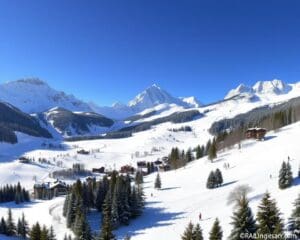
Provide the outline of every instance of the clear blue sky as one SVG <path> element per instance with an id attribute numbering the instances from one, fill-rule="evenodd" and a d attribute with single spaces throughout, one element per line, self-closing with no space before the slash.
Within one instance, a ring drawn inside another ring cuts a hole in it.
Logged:
<path id="1" fill-rule="evenodd" d="M 122 0 L 118 1 L 110 0 L 0 0 L 0 82 L 32 76 L 38 77 L 48 82 L 51 86 L 73 94 L 84 100 L 93 100 L 101 105 L 110 104 L 117 100 L 126 102 L 143 89 L 155 83 L 176 96 L 194 95 L 206 103 L 223 98 L 226 92 L 240 83 L 252 84 L 258 80 L 265 80 L 279 78 L 289 82 L 300 81 L 300 1 L 252 0 L 205 0 Z"/>

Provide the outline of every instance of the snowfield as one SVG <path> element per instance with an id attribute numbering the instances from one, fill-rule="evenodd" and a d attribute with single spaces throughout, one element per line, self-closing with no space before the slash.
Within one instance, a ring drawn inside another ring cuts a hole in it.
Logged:
<path id="1" fill-rule="evenodd" d="M 197 160 L 178 170 L 161 173 L 163 189 L 159 191 L 154 189 L 154 183 L 155 173 L 145 178 L 145 191 L 147 198 L 147 204 L 144 214 L 139 218 L 131 222 L 130 226 L 119 228 L 116 232 L 120 240 L 127 233 L 131 234 L 133 240 L 144 240 L 163 239 L 168 240 L 179 239 L 189 221 L 197 223 L 200 211 L 203 219 L 200 223 L 206 238 L 214 220 L 217 216 L 220 220 L 224 231 L 225 238 L 230 233 L 231 225 L 232 206 L 226 204 L 228 194 L 232 189 L 241 184 L 249 184 L 253 189 L 249 196 L 251 206 L 255 212 L 262 195 L 268 190 L 277 201 L 285 219 L 291 214 L 292 203 L 299 192 L 299 181 L 295 181 L 295 185 L 287 190 L 278 190 L 277 176 L 282 162 L 290 156 L 294 174 L 296 175 L 299 165 L 300 149 L 296 143 L 300 132 L 300 123 L 295 123 L 276 132 L 270 132 L 267 136 L 265 141 L 248 140 L 243 142 L 240 150 L 236 146 L 230 150 L 219 152 L 217 159 L 212 163 L 205 158 Z M 43 224 L 53 225 L 57 235 L 63 237 L 65 232 L 69 232 L 65 227 L 64 220 L 61 215 L 63 201 L 62 197 L 49 201 L 43 201 L 17 206 L 12 203 L 0 205 L 0 214 L 5 216 L 8 206 L 12 208 L 15 218 L 24 212 L 31 224 L 38 220 Z M 107 164 L 111 161 L 119 164 L 123 164 L 130 160 L 130 152 L 136 148 L 142 150 L 137 146 L 126 143 L 127 139 L 120 140 L 104 140 L 105 144 L 100 140 L 95 141 L 77 142 L 82 147 L 102 147 L 103 158 L 111 159 L 106 161 L 92 159 L 90 163 L 88 157 L 80 161 L 96 166 L 95 161 Z M 221 188 L 210 190 L 206 189 L 206 181 L 210 171 L 219 168 L 223 171 L 224 184 Z M 16 174 L 24 173 L 44 175 L 43 167 L 31 166 L 36 168 L 34 172 L 17 166 L 22 164 L 14 162 L 1 164 L 1 171 L 6 164 L 14 165 Z M 141 141 L 141 147 L 152 146 L 159 141 L 142 142 L 138 137 L 142 138 L 145 132 L 135 137 L 137 141 Z M 179 139 L 189 136 L 190 140 L 196 137 L 189 133 L 175 133 Z M 1 174 L 1 179 L 12 175 L 8 167 Z M 184 143 L 170 141 L 170 145 L 186 147 Z M 110 145 L 119 146 L 118 153 L 113 153 Z M 36 150 L 27 154 L 29 155 L 39 154 L 40 150 Z M 227 171 L 223 167 L 225 162 L 231 166 Z M 57 154 L 57 151 L 48 151 L 46 155 Z M 145 158 L 158 158 L 159 153 Z M 33 182 L 30 178 L 22 177 L 24 181 Z M 124 159 L 119 162 L 112 159 Z M 132 164 L 137 159 L 133 158 Z M 166 142 L 164 138 L 161 143 Z M 43 155 L 46 156 L 45 149 Z"/>
<path id="2" fill-rule="evenodd" d="M 154 190 L 154 181 L 156 173 L 145 177 L 146 208 L 142 216 L 132 221 L 129 226 L 120 228 L 115 232 L 119 240 L 123 239 L 127 233 L 132 236 L 132 240 L 180 240 L 182 234 L 189 221 L 199 223 L 198 214 L 202 213 L 202 219 L 200 223 L 206 240 L 215 218 L 219 217 L 224 233 L 224 240 L 229 234 L 231 229 L 230 225 L 233 207 L 226 204 L 228 195 L 237 185 L 248 184 L 254 189 L 249 195 L 254 214 L 264 192 L 269 191 L 272 197 L 276 199 L 285 220 L 291 215 L 292 204 L 299 192 L 300 180 L 296 178 L 293 187 L 285 190 L 278 190 L 278 173 L 283 160 L 287 161 L 289 155 L 295 179 L 300 166 L 300 149 L 298 145 L 298 141 L 300 134 L 300 122 L 275 131 L 268 133 L 265 141 L 246 140 L 241 143 L 241 150 L 236 146 L 218 153 L 218 157 L 211 163 L 206 157 L 195 161 L 178 170 L 161 173 L 162 185 L 162 190 Z M 258 91 L 269 93 L 263 97 L 259 95 L 260 101 L 251 101 L 252 98 L 235 99 L 197 108 L 204 116 L 191 122 L 179 124 L 165 123 L 153 127 L 147 131 L 136 133 L 131 138 L 94 140 L 73 142 L 64 142 L 60 139 L 52 140 L 31 137 L 18 133 L 19 144 L 0 144 L 0 185 L 20 182 L 26 189 L 32 189 L 35 182 L 47 181 L 51 173 L 57 169 L 70 168 L 75 163 L 83 163 L 87 169 L 96 168 L 103 166 L 107 169 L 118 169 L 124 165 L 129 164 L 135 167 L 137 161 L 154 161 L 169 154 L 172 147 L 177 147 L 186 150 L 190 147 L 195 147 L 199 144 L 204 144 L 212 137 L 208 131 L 213 122 L 226 118 L 230 118 L 266 104 L 275 104 L 300 95 L 300 85 L 296 84 L 287 89 L 288 93 L 275 95 L 273 89 L 270 94 L 268 89 Z M 28 204 L 16 205 L 12 203 L 0 204 L 0 216 L 6 216 L 8 208 L 11 208 L 15 221 L 24 212 L 31 225 L 37 221 L 48 226 L 53 225 L 58 240 L 62 240 L 65 233 L 70 233 L 65 224 L 65 220 L 62 216 L 62 207 L 64 199 L 60 197 L 49 201 L 34 201 Z M 146 121 L 178 111 L 184 111 L 183 106 L 161 104 L 143 112 L 147 113 L 155 109 L 158 114 L 139 121 Z M 206 189 L 206 181 L 210 171 L 217 168 L 222 170 L 224 181 L 223 186 L 212 190 Z M 49 160 L 51 164 L 41 164 L 37 162 L 30 164 L 21 164 L 17 159 L 21 156 L 37 159 L 42 158 Z M 91 217 L 92 226 L 95 231 L 99 231 L 99 217 L 94 212 Z M 167 130 L 187 125 L 192 128 L 193 132 L 174 132 Z M 46 143 L 56 145 L 61 144 L 63 149 L 56 148 L 50 149 L 42 146 Z M 88 155 L 76 154 L 81 149 L 92 152 Z M 223 169 L 224 163 L 229 163 L 230 169 Z M 61 167 L 56 166 L 58 161 L 63 162 Z M 235 93 L 246 89 L 237 89 Z"/>

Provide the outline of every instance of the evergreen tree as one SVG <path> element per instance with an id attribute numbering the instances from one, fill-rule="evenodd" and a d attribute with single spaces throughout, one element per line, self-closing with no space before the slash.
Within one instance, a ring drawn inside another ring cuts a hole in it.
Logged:
<path id="1" fill-rule="evenodd" d="M 239 201 L 237 205 L 237 209 L 234 213 L 232 218 L 233 220 L 234 221 L 230 224 L 234 225 L 229 238 L 231 240 L 241 240 L 241 234 L 246 234 L 246 233 L 250 234 L 254 234 L 255 233 L 257 229 L 255 220 L 252 213 L 250 206 L 249 208 L 249 203 L 246 197 L 244 195 L 240 201 Z M 254 239 L 249 236 L 248 239 Z"/>
<path id="2" fill-rule="evenodd" d="M 7 225 L 5 220 L 2 216 L 0 226 L 0 233 L 6 235 L 7 233 Z"/>
<path id="3" fill-rule="evenodd" d="M 21 230 L 20 235 L 23 239 L 27 239 L 26 238 L 28 234 L 29 230 L 28 222 L 26 221 L 24 213 L 22 213 L 21 222 Z"/>
<path id="4" fill-rule="evenodd" d="M 221 171 L 218 169 L 216 169 L 215 174 L 216 184 L 217 186 L 221 186 L 223 183 L 223 177 Z"/>
<path id="5" fill-rule="evenodd" d="M 12 214 L 12 212 L 10 208 L 8 211 L 8 216 L 6 221 L 7 227 L 7 235 L 10 236 L 15 236 L 16 234 L 16 226 L 13 219 Z"/>
<path id="6" fill-rule="evenodd" d="M 294 209 L 293 209 L 291 217 L 288 222 L 288 231 L 294 234 L 300 239 L 300 194 L 299 194 L 293 205 L 294 205 Z"/>
<path id="7" fill-rule="evenodd" d="M 75 220 L 76 214 L 76 207 L 75 203 L 76 199 L 75 198 L 75 194 L 72 192 L 68 201 L 69 201 L 67 209 L 66 217 L 67 227 L 70 228 L 71 228 Z"/>
<path id="8" fill-rule="evenodd" d="M 31 230 L 29 234 L 30 240 L 41 240 L 41 228 L 39 223 L 35 223 L 37 224 L 33 225 Z"/>
<path id="9" fill-rule="evenodd" d="M 78 217 L 76 219 L 75 229 L 74 230 L 76 237 L 77 240 L 93 240 L 90 227 L 88 223 L 84 214 L 78 214 Z"/>
<path id="10" fill-rule="evenodd" d="M 293 177 L 290 163 L 289 162 L 287 163 L 284 161 L 282 164 L 279 174 L 279 178 L 278 182 L 280 190 L 281 189 L 285 189 L 291 186 L 293 181 Z"/>
<path id="11" fill-rule="evenodd" d="M 194 230 L 194 226 L 191 221 L 186 228 L 182 236 L 181 237 L 182 240 L 194 240 L 193 236 L 194 237 L 194 235 L 193 234 Z"/>
<path id="12" fill-rule="evenodd" d="M 47 234 L 49 234 L 48 230 L 45 225 L 44 225 L 41 231 L 40 238 L 40 240 L 48 240 L 49 235 Z"/>
<path id="13" fill-rule="evenodd" d="M 193 158 L 192 150 L 189 148 L 186 153 L 185 160 L 186 158 L 186 162 L 190 162 L 194 159 Z"/>
<path id="14" fill-rule="evenodd" d="M 208 156 L 209 160 L 213 161 L 213 158 L 214 160 L 217 156 L 217 144 L 215 138 L 214 138 L 210 146 L 209 147 L 208 152 Z"/>
<path id="15" fill-rule="evenodd" d="M 115 240 L 115 237 L 112 231 L 111 220 L 111 194 L 108 192 L 105 199 L 103 206 L 102 214 L 103 214 L 102 224 L 99 240 Z"/>
<path id="16" fill-rule="evenodd" d="M 53 226 L 51 226 L 49 232 L 49 236 L 48 240 L 56 240 L 56 237 L 54 231 Z"/>
<path id="17" fill-rule="evenodd" d="M 162 186 L 161 181 L 161 179 L 159 173 L 156 175 L 155 183 L 154 187 L 157 189 L 161 189 L 161 184 Z"/>
<path id="18" fill-rule="evenodd" d="M 203 237 L 202 230 L 199 224 L 196 224 L 195 228 L 194 226 L 193 235 L 193 240 L 203 240 Z"/>
<path id="19" fill-rule="evenodd" d="M 203 150 L 200 146 L 199 144 L 196 148 L 196 159 L 198 159 L 202 158 L 204 154 L 203 151 Z"/>
<path id="20" fill-rule="evenodd" d="M 281 189 L 285 189 L 286 187 L 286 181 L 285 181 L 287 169 L 286 167 L 286 163 L 285 160 L 282 164 L 279 174 L 279 181 L 278 179 L 279 183 L 278 181 L 279 187 Z"/>
<path id="21" fill-rule="evenodd" d="M 288 162 L 287 161 L 286 168 L 286 176 L 285 178 L 287 187 L 288 187 L 292 186 L 293 180 L 293 175 L 290 163 Z"/>
<path id="22" fill-rule="evenodd" d="M 276 201 L 272 199 L 271 198 L 269 193 L 267 192 L 264 196 L 259 206 L 258 207 L 257 217 L 258 225 L 258 231 L 256 231 L 260 234 L 272 234 L 276 233 L 279 234 L 283 233 L 283 222 L 281 218 L 280 217 L 280 213 L 276 205 Z"/>
<path id="23" fill-rule="evenodd" d="M 209 240 L 222 240 L 223 234 L 223 232 L 219 222 L 218 218 L 217 218 L 214 223 L 212 228 L 209 234 Z"/>
<path id="24" fill-rule="evenodd" d="M 216 187 L 216 177 L 214 172 L 212 171 L 211 171 L 208 177 L 207 181 L 206 186 L 208 189 L 212 189 Z"/>

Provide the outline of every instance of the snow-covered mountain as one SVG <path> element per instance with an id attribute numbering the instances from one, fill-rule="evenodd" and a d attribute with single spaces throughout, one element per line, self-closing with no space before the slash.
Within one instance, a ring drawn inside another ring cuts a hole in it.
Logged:
<path id="1" fill-rule="evenodd" d="M 72 111 L 92 111 L 91 107 L 86 103 L 78 99 L 72 95 L 68 95 L 62 91 L 58 91 L 52 88 L 45 82 L 37 78 L 27 78 L 29 79 L 24 79 L 13 81 L 8 82 L 0 85 L 0 101 L 7 102 L 27 113 L 33 113 L 42 112 L 54 107 L 62 107 Z"/>
<path id="2" fill-rule="evenodd" d="M 259 81 L 252 86 L 252 87 L 241 84 L 236 88 L 229 91 L 227 95 L 226 94 L 225 99 L 229 99 L 235 96 L 241 95 L 244 96 L 251 97 L 255 96 L 259 98 L 267 98 L 285 94 L 288 94 L 293 88 L 294 84 L 287 84 L 282 81 L 283 80 L 273 79 L 275 80 L 267 81 Z"/>
<path id="3" fill-rule="evenodd" d="M 179 98 L 175 97 L 155 84 L 152 85 L 140 93 L 126 105 L 122 103 L 118 102 L 114 104 L 110 107 L 106 106 L 98 106 L 97 104 L 89 103 L 93 111 L 114 119 L 124 119 L 134 115 L 140 114 L 144 111 L 150 110 L 155 108 L 159 106 L 164 106 L 164 110 L 165 109 L 169 110 L 170 108 L 179 106 L 180 107 L 189 108 L 200 107 L 201 105 L 199 101 L 194 97 Z"/>
<path id="4" fill-rule="evenodd" d="M 114 123 L 111 119 L 107 118 L 102 115 L 92 112 L 72 112 L 66 109 L 56 107 L 44 113 L 44 118 L 47 122 L 51 124 L 53 128 L 57 130 L 59 133 L 65 137 L 75 136 L 82 135 L 87 135 L 91 136 L 106 133 L 109 129 Z"/>
<path id="5" fill-rule="evenodd" d="M 174 97 L 170 94 L 155 84 L 153 84 L 153 85 L 145 90 L 141 93 L 137 95 L 134 99 L 129 102 L 128 106 L 129 106 L 136 111 L 140 112 L 141 111 L 145 110 L 145 109 L 154 107 L 154 106 L 166 103 L 171 104 L 175 104 L 181 106 L 183 106 L 188 105 L 179 98 Z"/>

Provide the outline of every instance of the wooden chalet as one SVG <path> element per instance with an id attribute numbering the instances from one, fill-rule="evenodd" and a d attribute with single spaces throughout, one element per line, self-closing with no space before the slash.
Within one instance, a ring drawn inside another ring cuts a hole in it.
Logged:
<path id="1" fill-rule="evenodd" d="M 57 180 L 53 182 L 40 183 L 36 183 L 34 186 L 34 198 L 37 199 L 49 200 L 55 197 L 63 195 L 66 195 L 68 191 L 68 187 L 67 187 L 66 183 L 63 182 L 59 180 Z"/>
<path id="2" fill-rule="evenodd" d="M 267 132 L 267 129 L 263 128 L 251 128 L 247 129 L 245 133 L 246 137 L 246 138 L 250 139 L 253 138 L 251 139 L 263 140 Z"/>

